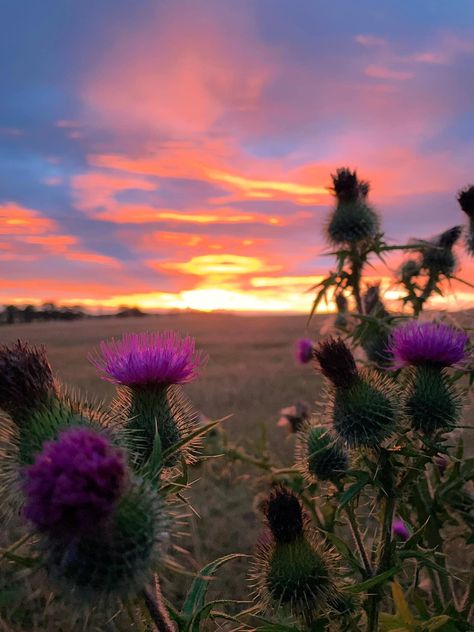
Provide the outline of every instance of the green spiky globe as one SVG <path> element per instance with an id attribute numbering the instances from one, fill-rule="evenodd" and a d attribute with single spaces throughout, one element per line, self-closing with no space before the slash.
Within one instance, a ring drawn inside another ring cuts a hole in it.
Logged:
<path id="1" fill-rule="evenodd" d="M 300 462 L 304 473 L 310 480 L 315 478 L 326 481 L 334 480 L 342 476 L 346 472 L 348 465 L 348 457 L 346 452 L 335 437 L 325 428 L 321 426 L 314 426 L 308 425 L 302 432 L 299 439 L 300 443 Z"/>
<path id="2" fill-rule="evenodd" d="M 398 395 L 398 389 L 395 383 L 388 377 L 377 372 L 360 370 L 359 376 L 349 388 L 331 388 L 330 393 L 330 414 L 335 432 L 342 442 L 349 447 L 376 447 L 393 434 L 396 429 L 399 420 Z"/>
<path id="3" fill-rule="evenodd" d="M 405 413 L 413 428 L 422 432 L 428 436 L 440 430 L 448 430 L 455 426 L 461 414 L 461 400 L 453 385 L 449 383 L 448 374 L 444 371 L 428 366 L 418 366 L 409 370 L 407 379 L 404 403 Z"/>
<path id="4" fill-rule="evenodd" d="M 330 242 L 336 244 L 353 244 L 376 236 L 380 228 L 379 218 L 373 209 L 363 201 L 358 200 L 353 202 L 345 203 L 339 203 L 332 213 L 327 226 L 327 232 Z"/>
<path id="5" fill-rule="evenodd" d="M 118 395 L 113 405 L 113 409 L 124 421 L 126 443 L 131 455 L 131 461 L 134 466 L 139 467 L 146 463 L 152 452 L 156 434 L 158 434 L 162 453 L 171 448 L 195 430 L 199 423 L 199 414 L 194 408 L 179 385 L 174 385 L 157 388 L 130 388 L 122 385 L 118 390 Z M 188 462 L 194 462 L 195 453 L 201 444 L 200 440 L 196 439 L 179 451 L 169 456 L 163 464 L 168 467 L 173 466 L 181 453 Z"/>
<path id="6" fill-rule="evenodd" d="M 58 591 L 66 598 L 70 597 L 84 607 L 93 607 L 98 604 L 104 604 L 135 595 L 144 588 L 150 578 L 159 558 L 159 546 L 166 536 L 167 519 L 157 493 L 144 484 L 134 482 L 121 499 L 108 525 L 92 535 L 83 536 L 71 541 L 43 537 L 40 543 L 48 575 Z"/>
<path id="7" fill-rule="evenodd" d="M 447 276 L 451 275 L 454 271 L 456 267 L 456 259 L 454 254 L 450 248 L 428 248 L 423 252 L 422 263 L 423 267 L 435 273 Z"/>
<path id="8" fill-rule="evenodd" d="M 101 427 L 98 422 L 94 420 L 94 415 L 90 415 L 88 410 L 65 400 L 55 400 L 47 407 L 42 407 L 31 414 L 27 425 L 20 427 L 18 437 L 18 450 L 20 465 L 24 466 L 32 464 L 36 456 L 41 450 L 45 441 L 53 441 L 57 439 L 61 431 L 68 427 L 77 426 L 86 426 L 100 431 Z"/>
<path id="9" fill-rule="evenodd" d="M 334 582 L 332 572 L 332 561 L 329 554 L 316 541 L 312 535 L 306 534 L 288 543 L 273 543 L 261 546 L 258 553 L 257 568 L 256 575 L 260 599 L 264 607 L 274 609 L 285 608 L 291 615 L 309 622 L 316 613 L 326 609 L 331 594 L 334 590 Z"/>

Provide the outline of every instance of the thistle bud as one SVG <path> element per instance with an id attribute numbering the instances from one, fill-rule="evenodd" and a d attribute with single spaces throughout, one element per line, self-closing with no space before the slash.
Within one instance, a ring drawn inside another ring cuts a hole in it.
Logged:
<path id="1" fill-rule="evenodd" d="M 400 275 L 403 282 L 407 284 L 411 282 L 412 278 L 418 276 L 420 272 L 421 268 L 421 263 L 413 259 L 409 259 L 403 263 L 400 269 Z"/>
<path id="2" fill-rule="evenodd" d="M 181 338 L 173 332 L 166 332 L 155 334 L 125 334 L 121 340 L 101 343 L 99 357 L 90 357 L 91 361 L 102 374 L 103 378 L 118 385 L 118 396 L 113 407 L 125 420 L 133 463 L 139 467 L 149 459 L 158 434 L 162 453 L 173 446 L 192 432 L 197 426 L 199 416 L 183 395 L 179 385 L 195 380 L 205 359 L 203 354 L 195 351 L 195 341 L 189 337 Z M 166 460 L 166 465 L 172 465 L 176 460 L 176 455 Z M 185 455 L 192 460 L 192 445 Z"/>
<path id="3" fill-rule="evenodd" d="M 457 198 L 462 210 L 464 211 L 471 220 L 474 219 L 474 185 L 471 185 L 460 191 Z"/>
<path id="4" fill-rule="evenodd" d="M 349 244 L 375 237 L 379 230 L 379 218 L 373 209 L 365 202 L 369 191 L 369 182 L 359 181 L 356 172 L 351 172 L 348 168 L 337 169 L 336 175 L 332 175 L 333 183 L 333 190 L 337 199 L 337 205 L 330 218 L 327 228 L 328 238 L 334 244 Z"/>
<path id="5" fill-rule="evenodd" d="M 395 431 L 399 418 L 397 399 L 399 395 L 397 386 L 390 378 L 377 372 L 357 369 L 353 356 L 343 341 L 331 339 L 322 343 L 315 352 L 323 373 L 331 382 L 328 392 L 329 400 L 329 415 L 338 438 L 349 447 L 377 447 Z"/>
<path id="6" fill-rule="evenodd" d="M 281 417 L 276 425 L 286 427 L 289 433 L 292 434 L 297 433 L 310 418 L 311 414 L 311 407 L 306 401 L 297 401 L 295 405 L 281 409 L 280 413 Z"/>
<path id="7" fill-rule="evenodd" d="M 26 423 L 31 413 L 50 403 L 58 398 L 57 387 L 44 349 L 31 346 L 20 341 L 13 345 L 0 347 L 0 407 L 8 413 L 16 424 L 20 425 Z"/>
<path id="8" fill-rule="evenodd" d="M 306 478 L 312 482 L 316 479 L 327 481 L 332 481 L 337 479 L 344 475 L 348 466 L 348 457 L 346 452 L 339 442 L 337 438 L 333 436 L 327 428 L 307 424 L 299 434 L 299 439 L 297 451 L 297 458 L 301 470 Z"/>
<path id="9" fill-rule="evenodd" d="M 344 388 L 348 388 L 356 381 L 358 373 L 354 358 L 352 353 L 341 338 L 329 338 L 321 343 L 314 349 L 314 354 L 320 365 L 322 373 L 326 377 L 337 387 Z"/>
<path id="10" fill-rule="evenodd" d="M 425 366 L 421 365 L 408 370 L 405 377 L 406 381 L 405 390 L 403 398 L 404 411 L 413 428 L 420 431 L 429 436 L 438 431 L 452 429 L 459 420 L 462 407 L 461 399 L 455 388 L 450 382 L 446 371 L 432 366 Z"/>
<path id="11" fill-rule="evenodd" d="M 330 597 L 335 592 L 335 584 L 333 578 L 333 563 L 331 555 L 318 541 L 305 520 L 300 502 L 294 493 L 281 486 L 273 489 L 263 510 L 271 533 L 260 539 L 253 566 L 253 579 L 256 585 L 257 593 L 262 609 L 272 608 L 284 608 L 292 615 L 308 622 L 320 611 L 326 608 Z"/>
<path id="12" fill-rule="evenodd" d="M 421 248 L 421 266 L 433 273 L 449 276 L 454 272 L 456 265 L 456 259 L 452 249 L 455 244 L 458 240 L 462 232 L 462 227 L 456 226 L 439 235 L 431 240 L 431 246 L 425 246 Z"/>

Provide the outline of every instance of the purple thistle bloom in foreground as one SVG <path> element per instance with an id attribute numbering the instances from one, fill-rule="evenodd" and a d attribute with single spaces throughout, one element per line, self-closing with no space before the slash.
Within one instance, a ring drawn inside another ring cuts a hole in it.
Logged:
<path id="1" fill-rule="evenodd" d="M 206 356 L 201 352 L 195 352 L 195 340 L 189 336 L 182 338 L 173 331 L 156 333 L 124 334 L 121 340 L 113 339 L 109 342 L 101 342 L 99 357 L 90 357 L 90 360 L 99 371 L 103 373 L 103 379 L 114 383 L 128 386 L 161 385 L 181 384 L 193 381 L 197 377 L 199 369 L 206 360 Z"/>
<path id="2" fill-rule="evenodd" d="M 295 345 L 295 357 L 298 362 L 302 364 L 306 364 L 310 362 L 313 358 L 313 342 L 309 339 L 298 339 Z"/>
<path id="3" fill-rule="evenodd" d="M 56 537 L 66 538 L 93 531 L 112 514 L 126 485 L 127 473 L 123 452 L 111 444 L 107 438 L 89 429 L 76 427 L 62 433 L 57 441 L 45 443 L 43 450 L 37 457 L 33 465 L 25 469 L 24 489 L 26 497 L 24 512 L 26 517 L 33 522 L 40 531 Z"/>
<path id="4" fill-rule="evenodd" d="M 389 346 L 389 350 L 393 357 L 395 367 L 399 368 L 403 366 L 428 364 L 440 367 L 447 367 L 455 365 L 464 360 L 467 355 L 466 348 L 469 338 L 465 332 L 443 323 L 439 323 L 410 321 L 407 325 L 403 325 L 395 329 L 392 334 Z"/>
<path id="5" fill-rule="evenodd" d="M 410 537 L 410 532 L 407 527 L 403 520 L 399 519 L 395 519 L 393 523 L 392 528 L 392 533 L 396 536 L 405 541 Z"/>

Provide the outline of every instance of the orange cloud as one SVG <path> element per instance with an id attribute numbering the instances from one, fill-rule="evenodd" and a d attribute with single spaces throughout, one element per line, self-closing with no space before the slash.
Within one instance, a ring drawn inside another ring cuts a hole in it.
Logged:
<path id="1" fill-rule="evenodd" d="M 23 207 L 12 202 L 0 204 L 0 235 L 16 235 L 41 234 L 56 228 L 55 222 L 42 216 L 35 210 Z"/>
<path id="2" fill-rule="evenodd" d="M 266 264 L 256 257 L 250 257 L 232 254 L 209 254 L 195 257 L 185 262 L 169 262 L 163 263 L 149 262 L 152 266 L 167 270 L 176 270 L 183 273 L 191 274 L 201 276 L 228 276 L 246 275 L 263 271 L 280 269 L 280 265 L 273 266 Z"/>

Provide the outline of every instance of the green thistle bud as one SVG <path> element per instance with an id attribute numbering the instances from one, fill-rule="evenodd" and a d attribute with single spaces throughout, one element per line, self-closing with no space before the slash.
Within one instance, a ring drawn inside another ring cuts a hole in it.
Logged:
<path id="1" fill-rule="evenodd" d="M 343 476 L 347 469 L 348 465 L 348 458 L 347 454 L 337 439 L 330 432 L 327 428 L 307 424 L 299 434 L 297 449 L 297 459 L 301 470 L 304 476 L 312 483 L 315 478 L 325 481 L 331 481 Z"/>
<path id="2" fill-rule="evenodd" d="M 140 466 L 144 464 L 151 455 L 155 439 L 158 434 L 162 453 L 173 446 L 199 426 L 199 415 L 185 395 L 180 385 L 161 386 L 163 387 L 146 388 L 130 388 L 126 386 L 120 386 L 117 390 L 118 395 L 112 407 L 125 421 L 125 439 L 135 465 Z M 201 448 L 201 441 L 197 439 L 188 444 L 182 452 L 189 463 L 194 461 L 196 453 Z M 178 455 L 174 454 L 166 460 L 165 466 L 173 466 L 176 462 Z"/>
<path id="3" fill-rule="evenodd" d="M 322 546 L 309 526 L 302 510 L 301 503 L 293 492 L 280 486 L 273 490 L 267 501 L 264 511 L 271 534 L 267 533 L 260 539 L 253 565 L 252 578 L 262 610 L 284 608 L 292 615 L 309 623 L 317 613 L 327 608 L 329 600 L 335 589 L 332 554 Z"/>
<path id="4" fill-rule="evenodd" d="M 430 436 L 440 430 L 448 430 L 455 426 L 461 414 L 461 399 L 454 386 L 450 384 L 447 372 L 434 366 L 424 365 L 409 368 L 407 374 L 404 401 L 405 414 L 410 421 L 413 428 Z"/>
<path id="5" fill-rule="evenodd" d="M 397 402 L 399 395 L 397 385 L 388 377 L 377 372 L 362 369 L 358 370 L 351 352 L 340 338 L 336 340 L 329 339 L 321 343 L 315 351 L 315 356 L 319 362 L 323 373 L 330 383 L 328 391 L 329 407 L 328 413 L 336 433 L 340 440 L 350 447 L 376 447 L 393 434 L 398 423 L 399 413 Z"/>
<path id="6" fill-rule="evenodd" d="M 357 243 L 367 239 L 374 238 L 380 230 L 380 224 L 379 219 L 376 213 L 367 203 L 360 201 L 349 203 L 340 203 L 333 211 L 329 219 L 327 227 L 327 234 L 330 242 L 336 245 L 349 244 Z"/>
<path id="7" fill-rule="evenodd" d="M 453 247 L 458 240 L 462 232 L 462 226 L 455 226 L 434 238 L 431 242 L 431 247 L 426 247 L 421 249 L 422 257 L 421 266 L 433 273 L 449 276 L 454 272 L 456 265 L 456 258 L 452 250 Z"/>
<path id="8" fill-rule="evenodd" d="M 403 282 L 409 284 L 412 278 L 419 275 L 421 268 L 421 263 L 413 259 L 410 259 L 403 263 L 400 269 L 400 275 Z"/>
<path id="9" fill-rule="evenodd" d="M 39 545 L 49 579 L 63 598 L 72 599 L 83 609 L 114 606 L 121 600 L 137 595 L 149 583 L 160 557 L 160 545 L 166 538 L 166 517 L 157 493 L 143 483 L 134 482 L 123 495 L 109 523 L 104 527 L 91 534 L 83 535 L 72 540 L 42 536 Z"/>

